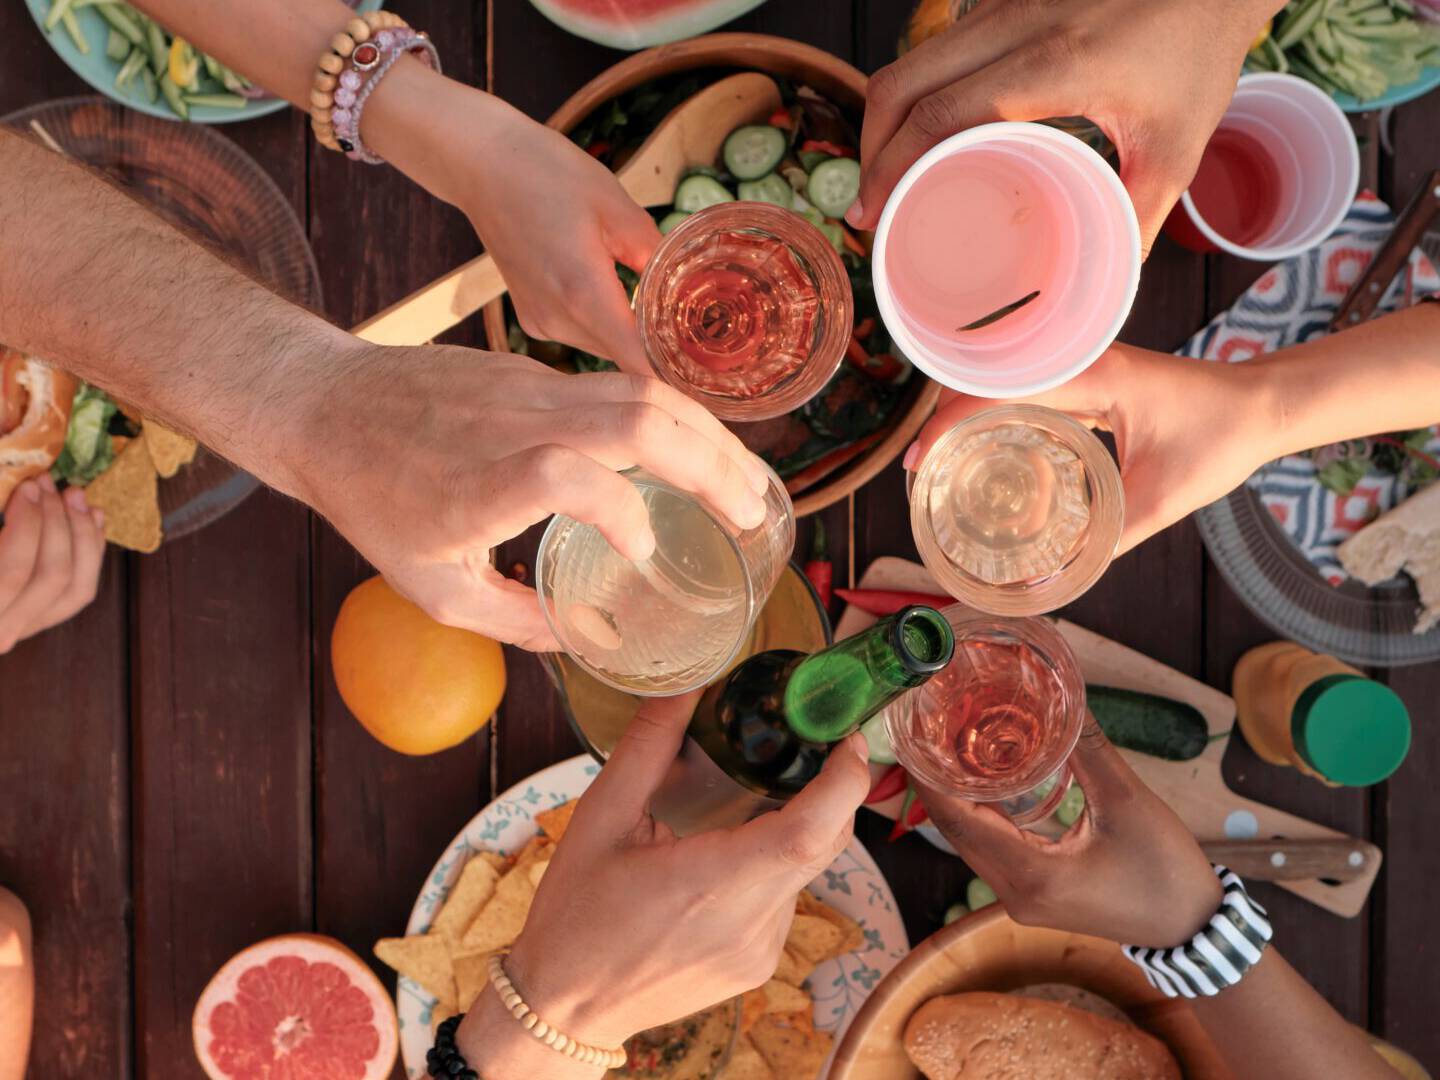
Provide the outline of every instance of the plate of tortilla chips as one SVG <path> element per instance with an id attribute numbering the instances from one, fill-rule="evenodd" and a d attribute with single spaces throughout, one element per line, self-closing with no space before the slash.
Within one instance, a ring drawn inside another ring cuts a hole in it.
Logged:
<path id="1" fill-rule="evenodd" d="M 98 97 L 73 97 L 37 105 L 4 117 L 0 122 L 97 169 L 173 225 L 194 235 L 283 297 L 314 309 L 320 308 L 320 282 L 305 232 L 289 201 L 254 160 L 232 142 L 202 125 L 183 125 L 143 115 Z M 259 487 L 258 481 L 184 435 L 170 430 L 96 387 L 82 383 L 77 390 L 65 449 L 52 471 L 58 483 L 84 485 L 89 504 L 104 509 L 107 541 L 142 553 L 156 550 L 163 540 L 188 535 L 231 510 Z"/>
<path id="2" fill-rule="evenodd" d="M 862 844 L 854 841 L 798 898 L 795 919 L 774 977 L 760 988 L 689 1018 L 636 1036 L 627 1046 L 631 1062 L 612 1076 L 680 1080 L 805 1080 L 826 1075 L 834 1045 L 877 983 L 910 949 L 892 891 Z M 396 993 L 403 1061 L 411 1080 L 425 1076 L 425 1052 L 433 1045 L 434 1028 L 449 1015 L 466 1010 L 488 982 L 484 967 L 489 952 L 509 946 L 519 933 L 556 844 L 562 840 L 576 802 L 600 768 L 590 756 L 580 755 L 552 766 L 509 789 L 474 818 L 446 849 L 421 888 L 403 937 L 381 939 L 374 954 L 399 973 Z"/>

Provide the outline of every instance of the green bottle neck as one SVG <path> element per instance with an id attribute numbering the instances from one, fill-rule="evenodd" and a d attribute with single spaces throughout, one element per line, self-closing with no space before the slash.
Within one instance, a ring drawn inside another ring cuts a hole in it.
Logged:
<path id="1" fill-rule="evenodd" d="M 913 605 L 879 621 L 869 629 L 795 662 L 784 689 L 784 716 L 792 731 L 803 740 L 815 743 L 833 743 L 845 737 L 902 693 L 922 684 L 948 664 L 954 651 L 954 637 L 949 622 L 934 608 Z"/>

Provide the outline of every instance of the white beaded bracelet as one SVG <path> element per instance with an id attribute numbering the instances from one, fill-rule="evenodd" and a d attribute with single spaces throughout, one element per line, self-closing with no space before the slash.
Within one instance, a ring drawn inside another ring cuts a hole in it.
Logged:
<path id="1" fill-rule="evenodd" d="M 623 1048 L 609 1049 L 582 1043 L 562 1033 L 541 1019 L 524 1001 L 505 972 L 503 965 L 504 953 L 496 952 L 488 958 L 489 980 L 504 1006 L 521 1026 L 537 1039 L 555 1051 L 580 1062 L 601 1066 L 607 1069 L 617 1069 L 625 1065 L 628 1056 Z"/>

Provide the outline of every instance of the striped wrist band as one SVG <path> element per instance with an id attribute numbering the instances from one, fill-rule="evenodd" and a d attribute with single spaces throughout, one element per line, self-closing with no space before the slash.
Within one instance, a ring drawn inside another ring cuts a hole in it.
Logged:
<path id="1" fill-rule="evenodd" d="M 1265 909 L 1250 897 L 1238 875 L 1218 864 L 1213 868 L 1224 889 L 1220 908 L 1207 925 L 1187 943 L 1171 948 L 1161 949 L 1124 945 L 1121 951 L 1145 973 L 1150 983 L 1170 998 L 1180 997 L 1191 998 L 1213 996 L 1238 983 L 1261 958 L 1274 933 Z"/>

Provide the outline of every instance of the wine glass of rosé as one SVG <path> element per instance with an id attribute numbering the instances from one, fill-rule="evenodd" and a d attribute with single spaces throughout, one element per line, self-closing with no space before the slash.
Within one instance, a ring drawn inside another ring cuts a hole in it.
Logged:
<path id="1" fill-rule="evenodd" d="M 1028 826 L 1052 814 L 1071 781 L 1068 760 L 1078 740 L 1086 710 L 1085 683 L 1072 650 L 1053 623 L 1043 618 L 997 618 L 955 604 L 942 612 L 955 630 L 954 657 L 945 669 L 889 706 L 884 718 L 896 757 L 909 773 L 929 788 L 996 806 L 1018 826 Z"/>
<path id="2" fill-rule="evenodd" d="M 693 213 L 665 236 L 641 276 L 634 300 L 638 329 L 656 376 L 707 406 L 717 417 L 734 421 L 758 421 L 784 415 L 813 398 L 833 376 L 843 357 L 853 329 L 853 300 L 844 263 L 826 236 L 800 214 L 762 202 L 725 202 Z"/>

